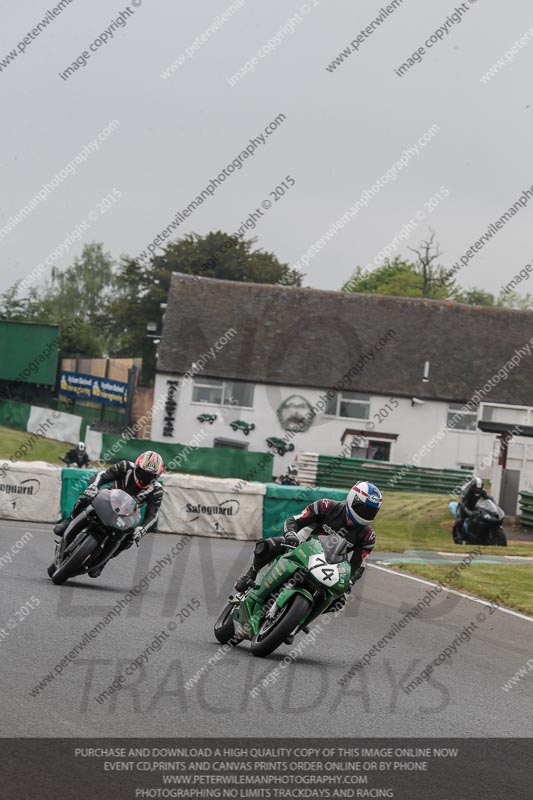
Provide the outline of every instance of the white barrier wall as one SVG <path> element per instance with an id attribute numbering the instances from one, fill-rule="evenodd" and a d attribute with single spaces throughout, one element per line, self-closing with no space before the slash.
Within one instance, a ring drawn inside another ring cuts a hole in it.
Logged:
<path id="1" fill-rule="evenodd" d="M 92 463 L 93 462 L 99 462 L 102 448 L 102 433 L 87 428 L 85 439 L 85 443 L 87 448 L 87 452 Z"/>
<path id="2" fill-rule="evenodd" d="M 75 415 L 63 412 L 54 411 L 50 409 L 32 406 L 27 426 L 27 432 L 48 436 L 57 440 L 69 443 L 74 443 L 80 440 L 80 433 L 82 418 Z"/>
<path id="3" fill-rule="evenodd" d="M 235 486 L 240 482 L 235 479 L 221 479 L 190 475 L 164 474 L 164 497 L 157 525 L 158 531 L 168 533 L 188 533 L 192 535 L 247 540 L 257 540 L 262 538 L 263 522 L 263 504 L 266 488 L 263 484 L 247 483 L 235 492 Z"/>
<path id="4" fill-rule="evenodd" d="M 60 517 L 61 483 L 61 468 L 51 466 L 42 461 L 30 462 L 0 462 L 0 519 L 5 519 L 48 523 L 57 522 Z"/>

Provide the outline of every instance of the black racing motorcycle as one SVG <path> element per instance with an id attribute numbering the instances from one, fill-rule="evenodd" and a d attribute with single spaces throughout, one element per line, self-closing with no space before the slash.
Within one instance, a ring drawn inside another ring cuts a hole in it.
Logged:
<path id="1" fill-rule="evenodd" d="M 121 489 L 102 489 L 90 504 L 72 520 L 61 539 L 57 542 L 54 561 L 47 570 L 49 576 L 56 585 L 61 585 L 70 578 L 103 567 L 117 551 L 124 541 L 140 523 L 141 513 L 135 499 Z"/>
<path id="2" fill-rule="evenodd" d="M 463 523 L 463 539 L 468 544 L 476 544 L 484 546 L 507 546 L 507 537 L 502 527 L 505 517 L 505 513 L 490 497 L 478 501 L 470 518 L 466 518 Z M 449 502 L 449 509 L 456 518 L 458 502 Z"/>

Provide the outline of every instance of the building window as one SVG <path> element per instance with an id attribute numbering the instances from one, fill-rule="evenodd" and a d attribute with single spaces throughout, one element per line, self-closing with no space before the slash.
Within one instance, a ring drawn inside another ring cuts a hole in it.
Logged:
<path id="1" fill-rule="evenodd" d="M 448 408 L 447 419 L 447 427 L 453 429 L 468 431 L 475 431 L 477 428 L 477 411 L 471 411 L 461 412 L 464 406 L 460 404 L 450 404 Z"/>
<path id="2" fill-rule="evenodd" d="M 369 419 L 370 397 L 353 393 L 341 392 L 343 393 L 337 393 L 328 399 L 328 403 L 325 412 L 326 415 L 352 418 L 359 419 Z"/>
<path id="3" fill-rule="evenodd" d="M 367 440 L 359 438 L 359 440 L 354 440 L 351 451 L 351 457 L 359 459 L 368 459 L 384 461 L 390 461 L 391 447 L 391 442 L 380 440 Z"/>
<path id="4" fill-rule="evenodd" d="M 200 377 L 194 380 L 192 398 L 192 402 L 219 405 L 230 405 L 236 407 L 253 408 L 254 384 L 236 381 L 225 381 L 218 379 Z"/>
<path id="5" fill-rule="evenodd" d="M 524 407 L 513 407 L 498 405 L 490 405 L 484 404 L 482 411 L 482 419 L 485 421 L 505 423 L 511 425 L 528 425 L 528 410 Z"/>

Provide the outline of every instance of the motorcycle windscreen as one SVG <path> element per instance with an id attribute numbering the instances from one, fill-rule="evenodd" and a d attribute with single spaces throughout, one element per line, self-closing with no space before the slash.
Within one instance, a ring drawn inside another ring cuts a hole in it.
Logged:
<path id="1" fill-rule="evenodd" d="M 141 515 L 136 502 L 130 495 L 123 491 L 118 489 L 103 489 L 93 501 L 93 505 L 99 518 L 104 525 L 119 530 L 123 530 L 135 527 L 140 521 Z"/>
<path id="2" fill-rule="evenodd" d="M 487 513 L 495 517 L 496 519 L 504 517 L 504 513 L 502 509 L 490 498 L 480 500 L 476 505 L 476 508 L 485 513 Z"/>
<path id="3" fill-rule="evenodd" d="M 335 564 L 339 563 L 347 559 L 349 551 L 352 547 L 343 536 L 336 534 L 330 534 L 328 535 L 319 535 L 318 539 L 323 549 L 325 557 L 328 563 Z"/>

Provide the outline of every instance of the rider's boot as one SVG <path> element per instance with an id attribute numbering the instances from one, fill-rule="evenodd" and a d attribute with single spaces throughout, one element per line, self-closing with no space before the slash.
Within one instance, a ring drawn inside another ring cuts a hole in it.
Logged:
<path id="1" fill-rule="evenodd" d="M 66 530 L 71 521 L 71 516 L 66 519 L 61 521 L 54 526 L 53 531 L 55 535 L 62 538 Z"/>
<path id="2" fill-rule="evenodd" d="M 464 544 L 462 526 L 460 523 L 456 522 L 454 525 L 452 533 L 454 544 Z"/>
<path id="3" fill-rule="evenodd" d="M 96 578 L 100 576 L 105 566 L 105 564 L 95 569 L 87 571 L 90 578 Z"/>
<path id="4" fill-rule="evenodd" d="M 236 581 L 234 589 L 237 593 L 241 593 L 254 586 L 255 586 L 255 580 L 257 575 L 257 571 L 252 564 L 248 571 L 240 578 Z"/>

